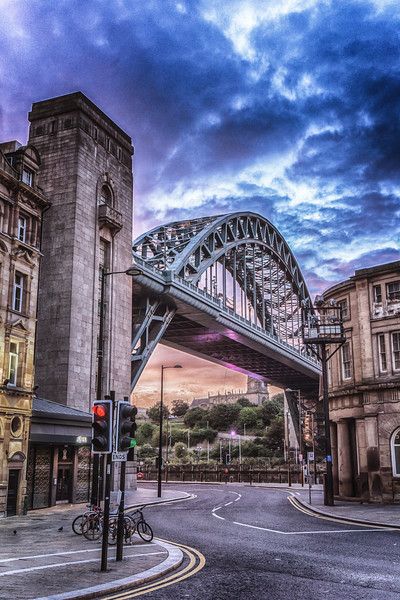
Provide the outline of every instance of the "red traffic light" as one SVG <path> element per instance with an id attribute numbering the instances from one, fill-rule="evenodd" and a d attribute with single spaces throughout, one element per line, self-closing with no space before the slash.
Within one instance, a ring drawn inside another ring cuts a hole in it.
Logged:
<path id="1" fill-rule="evenodd" d="M 102 405 L 94 405 L 92 409 L 93 413 L 98 417 L 105 417 L 107 413 L 107 412 L 104 406 Z"/>

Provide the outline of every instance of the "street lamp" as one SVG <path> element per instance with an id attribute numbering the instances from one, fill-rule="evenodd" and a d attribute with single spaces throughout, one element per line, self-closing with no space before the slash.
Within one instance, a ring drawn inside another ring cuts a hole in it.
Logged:
<path id="1" fill-rule="evenodd" d="M 161 378 L 160 401 L 160 406 L 159 429 L 159 441 L 158 464 L 158 474 L 157 481 L 158 485 L 157 490 L 157 496 L 161 498 L 161 489 L 162 467 L 162 444 L 163 440 L 162 437 L 163 415 L 163 401 L 164 379 L 164 370 L 168 369 L 177 368 L 182 368 L 181 364 L 177 364 L 172 366 L 161 366 Z"/>
<path id="2" fill-rule="evenodd" d="M 98 400 L 103 400 L 103 388 L 102 384 L 103 374 L 104 344 L 104 319 L 105 285 L 106 277 L 118 274 L 124 274 L 132 277 L 141 275 L 143 271 L 134 265 L 123 271 L 107 272 L 103 265 L 100 269 L 100 277 L 99 320 L 99 330 L 97 356 L 97 371 L 96 394 Z M 102 483 L 99 487 L 99 480 L 101 477 L 99 471 L 101 471 L 99 454 L 93 455 L 92 474 L 91 504 L 97 505 L 103 495 L 102 490 Z"/>

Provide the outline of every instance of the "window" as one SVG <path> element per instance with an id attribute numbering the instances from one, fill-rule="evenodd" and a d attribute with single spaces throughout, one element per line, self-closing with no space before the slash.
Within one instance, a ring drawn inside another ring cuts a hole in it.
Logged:
<path id="1" fill-rule="evenodd" d="M 349 314 L 348 305 L 347 299 L 344 299 L 337 302 L 337 305 L 341 308 L 342 316 L 343 319 L 347 319 L 349 318 Z"/>
<path id="2" fill-rule="evenodd" d="M 393 434 L 391 438 L 391 446 L 392 468 L 393 476 L 400 476 L 400 429 L 397 429 Z"/>
<path id="3" fill-rule="evenodd" d="M 50 133 L 55 133 L 56 131 L 56 120 L 55 122 L 54 120 L 50 122 Z"/>
<path id="4" fill-rule="evenodd" d="M 396 370 L 400 370 L 400 332 L 396 332 L 392 333 L 392 350 L 393 364 L 393 368 Z"/>
<path id="5" fill-rule="evenodd" d="M 386 287 L 387 300 L 390 301 L 400 301 L 400 281 L 395 281 L 397 282 L 392 282 L 387 284 Z"/>
<path id="6" fill-rule="evenodd" d="M 344 380 L 352 378 L 351 377 L 351 359 L 350 346 L 348 342 L 346 342 L 342 347 L 342 375 Z"/>
<path id="7" fill-rule="evenodd" d="M 381 303 L 382 301 L 382 296 L 381 285 L 374 285 L 373 288 L 373 294 L 374 302 L 377 303 Z"/>
<path id="8" fill-rule="evenodd" d="M 25 283 L 25 276 L 20 273 L 16 272 L 14 280 L 13 296 L 12 309 L 18 312 L 22 312 L 23 308 L 23 299 Z"/>
<path id="9" fill-rule="evenodd" d="M 382 372 L 386 372 L 387 370 L 387 363 L 386 352 L 385 337 L 382 333 L 381 335 L 378 335 L 378 345 L 379 359 L 379 363 L 380 371 Z"/>
<path id="10" fill-rule="evenodd" d="M 20 241 L 25 242 L 26 240 L 27 220 L 24 216 L 19 216 L 18 223 L 18 238 Z"/>
<path id="11" fill-rule="evenodd" d="M 15 386 L 17 385 L 18 361 L 18 342 L 10 342 L 9 361 L 9 370 L 8 374 L 9 384 Z"/>
<path id="12" fill-rule="evenodd" d="M 103 185 L 101 189 L 100 195 L 99 204 L 105 204 L 111 206 L 112 206 L 113 202 L 112 194 L 111 190 L 108 185 Z"/>
<path id="13" fill-rule="evenodd" d="M 32 186 L 33 184 L 33 172 L 26 168 L 23 168 L 22 173 L 22 182 L 26 184 L 27 185 Z"/>

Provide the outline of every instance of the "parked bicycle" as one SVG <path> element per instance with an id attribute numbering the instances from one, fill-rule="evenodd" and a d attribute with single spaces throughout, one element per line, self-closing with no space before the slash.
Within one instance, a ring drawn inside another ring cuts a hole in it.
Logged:
<path id="1" fill-rule="evenodd" d="M 102 532 L 103 512 L 99 506 L 86 505 L 89 510 L 75 518 L 72 524 L 72 528 L 75 534 L 81 535 L 90 540 L 98 540 Z"/>
<path id="2" fill-rule="evenodd" d="M 151 542 L 153 538 L 153 532 L 151 527 L 145 520 L 142 510 L 145 507 L 142 507 L 129 514 L 124 514 L 124 540 L 126 544 L 131 543 L 134 534 L 136 531 L 143 541 L 147 542 Z M 110 521 L 109 538 L 109 545 L 116 545 L 117 541 L 118 517 L 113 517 Z"/>

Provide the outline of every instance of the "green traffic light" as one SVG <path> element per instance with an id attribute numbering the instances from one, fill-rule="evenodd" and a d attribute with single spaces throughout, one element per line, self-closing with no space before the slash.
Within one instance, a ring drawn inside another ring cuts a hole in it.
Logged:
<path id="1" fill-rule="evenodd" d="M 130 448 L 132 448 L 136 446 L 137 444 L 137 443 L 136 439 L 131 439 L 130 442 Z"/>

